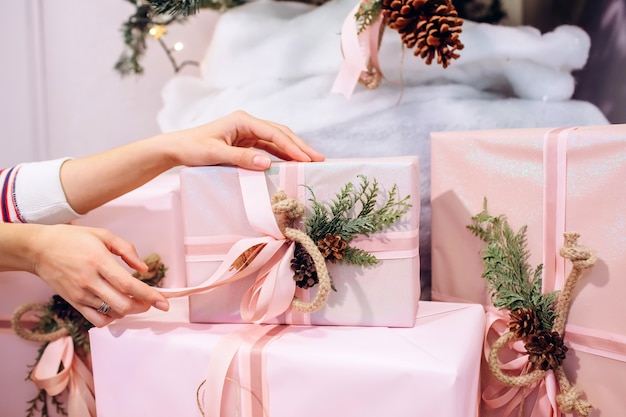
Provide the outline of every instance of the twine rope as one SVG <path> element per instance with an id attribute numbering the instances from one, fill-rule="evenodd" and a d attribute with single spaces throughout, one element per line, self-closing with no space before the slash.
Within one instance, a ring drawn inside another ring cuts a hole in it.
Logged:
<path id="1" fill-rule="evenodd" d="M 325 305 L 331 290 L 331 279 L 326 264 L 325 259 L 318 248 L 316 244 L 305 232 L 293 227 L 296 222 L 304 215 L 305 210 L 303 204 L 293 198 L 288 198 L 284 191 L 278 190 L 272 197 L 272 209 L 275 214 L 279 216 L 278 227 L 287 239 L 300 243 L 311 257 L 315 265 L 319 281 L 318 286 L 318 290 L 314 299 L 310 302 L 305 302 L 294 297 L 292 303 L 292 307 L 298 311 L 306 313 L 314 312 L 320 309 Z"/>
<path id="2" fill-rule="evenodd" d="M 579 245 L 577 241 L 580 235 L 574 232 L 568 232 L 564 234 L 565 244 L 560 250 L 560 255 L 572 262 L 573 267 L 558 298 L 556 309 L 556 317 L 552 330 L 557 332 L 563 338 L 567 317 L 571 302 L 573 291 L 584 269 L 591 268 L 597 260 L 597 256 L 594 250 Z M 509 343 L 515 340 L 515 334 L 509 331 L 500 336 L 493 345 L 489 355 L 488 364 L 491 371 L 497 379 L 505 385 L 522 387 L 531 385 L 541 380 L 545 375 L 547 371 L 537 370 L 518 376 L 507 375 L 500 368 L 498 358 L 499 351 Z M 561 411 L 565 413 L 576 413 L 583 417 L 588 416 L 592 408 L 590 403 L 581 398 L 582 391 L 570 383 L 561 365 L 555 371 L 561 393 L 556 398 Z M 524 405 L 520 405 L 520 414 Z"/>
<path id="3" fill-rule="evenodd" d="M 64 322 L 54 315 L 52 317 L 59 326 L 58 330 L 49 333 L 35 332 L 23 326 L 21 319 L 23 315 L 29 312 L 43 312 L 47 310 L 47 305 L 40 303 L 29 303 L 19 306 L 14 312 L 11 320 L 11 324 L 14 331 L 18 336 L 26 340 L 42 343 L 47 343 L 61 338 L 69 334 L 68 330 L 65 326 Z"/>

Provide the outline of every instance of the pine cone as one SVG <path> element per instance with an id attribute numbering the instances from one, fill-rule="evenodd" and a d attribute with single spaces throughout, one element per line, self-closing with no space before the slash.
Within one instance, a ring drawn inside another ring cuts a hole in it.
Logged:
<path id="1" fill-rule="evenodd" d="M 309 254 L 300 243 L 295 243 L 294 257 L 291 261 L 291 267 L 294 272 L 294 279 L 298 287 L 306 289 L 315 286 L 319 281 L 313 260 Z"/>
<path id="2" fill-rule="evenodd" d="M 152 286 L 158 286 L 161 282 L 165 275 L 166 268 L 162 262 L 158 254 L 152 254 L 143 260 L 149 268 L 146 272 L 135 271 L 132 276 Z"/>
<path id="3" fill-rule="evenodd" d="M 325 259 L 332 262 L 336 262 L 338 260 L 342 260 L 347 244 L 341 237 L 340 235 L 327 233 L 323 239 L 318 240 L 317 245 L 318 248 Z"/>
<path id="4" fill-rule="evenodd" d="M 560 366 L 565 358 L 565 355 L 568 349 L 564 344 L 563 339 L 556 331 L 540 330 L 535 334 L 530 336 L 529 341 L 525 346 L 528 353 L 530 362 L 542 370 L 556 369 Z"/>
<path id="5" fill-rule="evenodd" d="M 437 62 L 445 68 L 449 65 L 451 60 L 460 57 L 456 51 L 461 50 L 464 46 L 459 38 L 463 21 L 458 14 L 451 0 L 383 0 L 382 12 L 387 21 L 387 25 L 391 28 L 398 31 L 404 44 L 411 49 L 415 47 L 414 55 L 425 59 L 426 64 L 430 65 L 437 55 Z"/>
<path id="6" fill-rule="evenodd" d="M 509 330 L 515 334 L 516 338 L 524 340 L 538 331 L 540 327 L 540 322 L 535 311 L 532 309 L 521 308 L 510 313 L 510 320 L 508 324 Z"/>

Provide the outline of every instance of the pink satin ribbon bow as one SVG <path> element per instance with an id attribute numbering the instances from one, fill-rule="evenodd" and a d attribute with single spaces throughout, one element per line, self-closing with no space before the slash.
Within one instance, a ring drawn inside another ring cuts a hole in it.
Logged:
<path id="1" fill-rule="evenodd" d="M 59 395 L 68 387 L 68 417 L 96 417 L 93 376 L 91 372 L 74 351 L 73 339 L 69 336 L 65 336 L 52 342 L 47 345 L 40 359 L 32 370 L 31 379 L 39 389 L 43 389 L 51 396 Z"/>
<path id="2" fill-rule="evenodd" d="M 358 31 L 357 22 L 355 16 L 363 2 L 359 2 L 344 20 L 341 33 L 341 48 L 343 56 L 342 64 L 331 90 L 332 93 L 338 93 L 343 94 L 346 98 L 350 98 L 355 88 L 362 73 L 368 71 L 368 63 L 371 63 L 376 72 L 382 75 L 378 59 L 379 37 L 379 33 L 383 18 L 381 13 L 373 24 L 368 26 L 360 34 Z"/>

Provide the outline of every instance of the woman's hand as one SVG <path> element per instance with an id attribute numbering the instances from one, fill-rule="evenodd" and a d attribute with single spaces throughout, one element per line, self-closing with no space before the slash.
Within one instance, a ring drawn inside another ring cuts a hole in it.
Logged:
<path id="1" fill-rule="evenodd" d="M 30 244 L 31 271 L 41 278 L 94 325 L 100 327 L 109 323 L 114 319 L 146 311 L 152 306 L 165 311 L 169 308 L 168 300 L 155 289 L 137 279 L 118 261 L 118 256 L 132 269 L 146 272 L 147 266 L 140 258 L 133 245 L 104 229 L 92 228 L 70 225 L 56 225 L 52 226 L 38 226 L 37 232 L 32 234 Z M 106 315 L 98 312 L 104 301 L 111 307 Z M 15 225 L 25 227 L 32 225 Z"/>
<path id="2" fill-rule="evenodd" d="M 192 166 L 225 164 L 234 165 L 249 169 L 262 170 L 269 168 L 271 161 L 267 155 L 252 148 L 264 151 L 281 159 L 305 162 L 324 160 L 324 156 L 313 149 L 286 126 L 254 117 L 243 111 L 236 111 L 229 115 L 212 122 L 193 128 L 170 133 L 164 135 L 169 144 L 170 153 L 174 159 L 174 164 Z"/>

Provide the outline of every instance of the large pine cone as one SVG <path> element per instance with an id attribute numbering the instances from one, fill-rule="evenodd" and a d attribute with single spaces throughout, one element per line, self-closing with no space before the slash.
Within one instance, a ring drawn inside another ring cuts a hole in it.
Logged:
<path id="1" fill-rule="evenodd" d="M 458 14 L 451 0 L 383 0 L 382 11 L 389 27 L 398 31 L 404 44 L 410 49 L 415 48 L 414 55 L 425 59 L 426 64 L 430 65 L 434 59 L 445 68 L 449 65 L 451 60 L 460 57 L 456 51 L 461 50 L 464 46 L 459 38 L 463 21 Z"/>
<path id="2" fill-rule="evenodd" d="M 565 355 L 568 349 L 564 344 L 563 339 L 558 332 L 545 330 L 541 330 L 530 337 L 528 342 L 525 347 L 529 355 L 529 361 L 542 370 L 556 369 L 560 366 L 565 358 Z"/>

